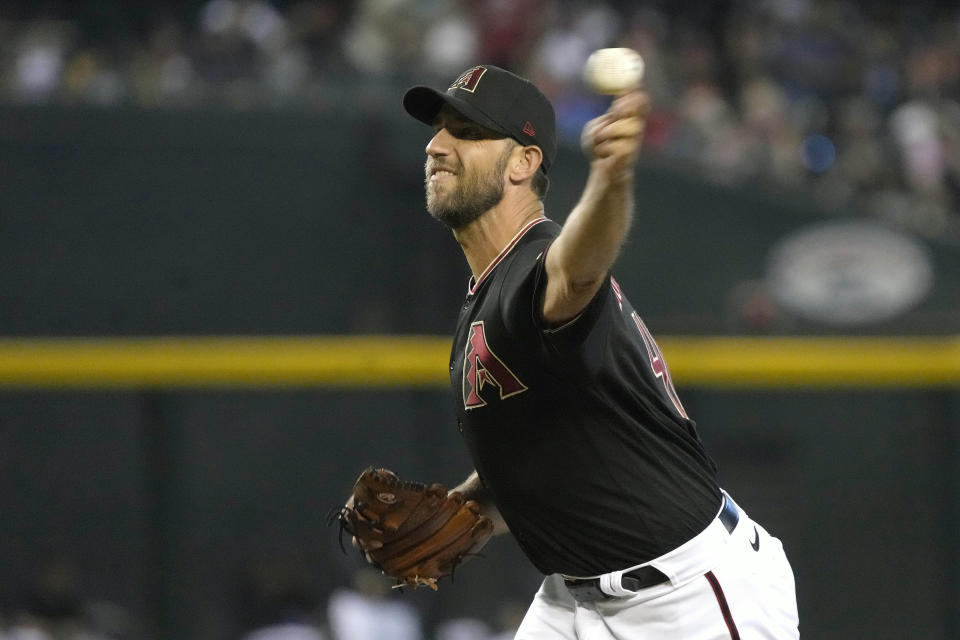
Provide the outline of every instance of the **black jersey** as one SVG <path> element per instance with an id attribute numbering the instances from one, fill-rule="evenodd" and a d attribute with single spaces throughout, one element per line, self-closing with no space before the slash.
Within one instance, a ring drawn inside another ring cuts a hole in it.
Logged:
<path id="1" fill-rule="evenodd" d="M 560 328 L 546 329 L 539 314 L 545 283 L 544 255 L 561 228 L 543 217 L 527 225 L 470 288 L 460 314 L 451 357 L 451 379 L 459 425 L 480 478 L 524 551 L 541 572 L 589 577 L 643 563 L 670 551 L 701 532 L 717 514 L 721 501 L 714 466 L 678 398 L 657 344 L 612 277 L 607 281 L 581 315 Z"/>

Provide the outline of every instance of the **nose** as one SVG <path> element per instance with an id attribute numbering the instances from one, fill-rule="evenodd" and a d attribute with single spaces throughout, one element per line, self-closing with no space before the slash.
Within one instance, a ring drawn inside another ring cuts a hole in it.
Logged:
<path id="1" fill-rule="evenodd" d="M 428 155 L 432 157 L 444 156 L 450 154 L 450 143 L 452 136 L 445 128 L 441 128 L 435 133 L 426 146 L 425 150 Z"/>

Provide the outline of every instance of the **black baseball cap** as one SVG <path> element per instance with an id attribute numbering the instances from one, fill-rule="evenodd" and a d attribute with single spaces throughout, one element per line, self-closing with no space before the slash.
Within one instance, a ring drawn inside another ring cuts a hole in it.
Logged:
<path id="1" fill-rule="evenodd" d="M 555 114 L 552 104 L 532 82 L 494 65 L 479 65 L 464 71 L 444 93 L 424 85 L 410 88 L 404 95 L 403 104 L 407 112 L 420 121 L 431 125 L 443 104 L 447 104 L 462 115 L 474 122 L 516 140 L 524 146 L 538 145 L 543 153 L 542 168 L 545 174 L 555 158 L 557 148 Z"/>

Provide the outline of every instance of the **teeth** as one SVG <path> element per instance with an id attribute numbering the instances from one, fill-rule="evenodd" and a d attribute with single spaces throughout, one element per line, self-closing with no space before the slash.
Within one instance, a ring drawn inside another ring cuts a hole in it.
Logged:
<path id="1" fill-rule="evenodd" d="M 441 170 L 436 172 L 431 176 L 431 180 L 437 179 L 441 177 L 450 176 L 454 175 L 451 171 Z"/>

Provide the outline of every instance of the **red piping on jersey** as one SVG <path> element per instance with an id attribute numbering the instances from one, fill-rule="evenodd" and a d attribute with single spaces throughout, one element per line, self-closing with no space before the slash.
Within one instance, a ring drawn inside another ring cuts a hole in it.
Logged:
<path id="1" fill-rule="evenodd" d="M 714 593 L 732 640 L 740 640 L 739 632 L 734 621 L 724 593 L 720 585 L 718 580 L 711 570 L 705 574 L 705 575 Z"/>
<path id="2" fill-rule="evenodd" d="M 549 219 L 545 217 L 541 217 L 531 221 L 520 230 L 510 241 L 498 255 L 484 270 L 473 284 L 468 284 L 468 295 L 472 295 L 477 289 L 482 282 L 489 274 L 529 230 L 534 226 Z"/>

